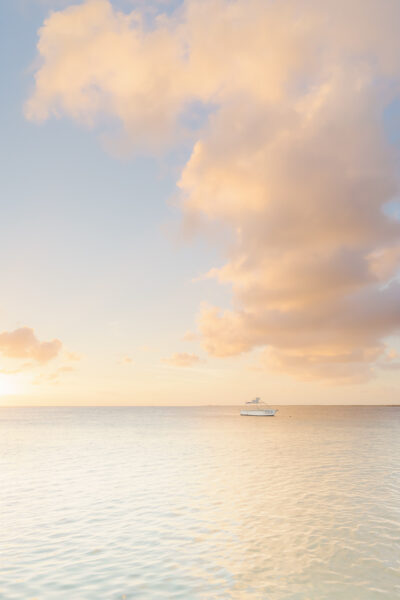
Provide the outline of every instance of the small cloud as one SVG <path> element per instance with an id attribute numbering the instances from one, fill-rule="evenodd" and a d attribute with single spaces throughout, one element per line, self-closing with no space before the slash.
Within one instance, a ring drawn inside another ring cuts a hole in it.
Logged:
<path id="1" fill-rule="evenodd" d="M 66 365 L 58 368 L 54 371 L 50 373 L 42 373 L 37 376 L 33 381 L 34 385 L 40 385 L 44 383 L 48 383 L 59 384 L 60 376 L 65 373 L 69 373 L 75 371 L 73 367 Z"/>
<path id="2" fill-rule="evenodd" d="M 30 359 L 37 363 L 43 364 L 57 357 L 62 347 L 61 341 L 57 339 L 42 342 L 37 339 L 33 329 L 26 327 L 22 327 L 10 332 L 4 332 L 0 334 L 0 353 L 7 358 Z"/>
<path id="3" fill-rule="evenodd" d="M 167 364 L 171 366 L 178 367 L 188 367 L 201 362 L 200 357 L 194 354 L 182 353 L 175 353 L 170 357 L 162 360 Z"/>
<path id="4" fill-rule="evenodd" d="M 74 362 L 78 362 L 78 361 L 82 360 L 83 356 L 77 353 L 73 352 L 66 351 L 64 355 L 66 360 Z"/>
<path id="5" fill-rule="evenodd" d="M 76 370 L 73 367 L 69 366 L 62 366 L 57 369 L 57 373 L 59 373 L 72 372 Z"/>
<path id="6" fill-rule="evenodd" d="M 119 359 L 118 364 L 124 365 L 125 364 L 133 364 L 133 362 L 134 362 L 132 358 L 128 356 L 124 356 L 120 361 Z"/>

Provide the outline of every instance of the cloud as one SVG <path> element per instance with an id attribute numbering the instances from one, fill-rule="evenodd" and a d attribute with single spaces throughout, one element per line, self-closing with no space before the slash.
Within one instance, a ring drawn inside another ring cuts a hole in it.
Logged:
<path id="1" fill-rule="evenodd" d="M 199 357 L 195 354 L 181 353 L 175 353 L 170 357 L 163 360 L 166 364 L 175 367 L 189 367 L 201 362 Z"/>
<path id="2" fill-rule="evenodd" d="M 141 29 L 142 20 L 138 11 L 134 11 L 129 15 L 116 11 L 108 0 L 90 0 L 84 4 L 70 7 L 63 11 L 55 12 L 46 20 L 40 32 L 38 50 L 43 63 L 36 75 L 36 89 L 25 108 L 27 118 L 41 121 L 52 115 L 66 114 L 90 127 L 103 118 L 118 119 L 123 126 L 127 143 L 134 136 L 136 145 L 152 148 L 162 146 L 174 131 L 178 115 L 186 98 L 186 93 L 181 89 L 182 85 L 172 76 L 168 67 L 180 61 L 181 45 L 162 27 L 153 31 L 146 32 Z M 157 97 L 163 97 L 162 103 L 158 101 Z"/>
<path id="3" fill-rule="evenodd" d="M 123 365 L 124 364 L 133 364 L 133 359 L 127 355 L 120 360 L 118 362 Z"/>
<path id="4" fill-rule="evenodd" d="M 69 366 L 61 366 L 54 371 L 47 373 L 42 373 L 37 376 L 33 381 L 33 385 L 40 385 L 44 384 L 49 383 L 56 385 L 58 385 L 60 381 L 60 376 L 66 373 L 70 373 L 76 370 Z"/>
<path id="5" fill-rule="evenodd" d="M 77 362 L 82 360 L 82 355 L 79 354 L 75 352 L 66 351 L 68 352 L 65 352 L 65 359 L 72 362 Z"/>
<path id="6" fill-rule="evenodd" d="M 385 338 L 400 331 L 400 291 L 397 279 L 400 255 L 400 223 L 384 212 L 384 206 L 398 194 L 397 156 L 384 135 L 383 112 L 400 90 L 400 39 L 396 28 L 400 18 L 400 3 L 396 0 L 324 0 L 281 0 L 273 3 L 262 0 L 189 0 L 173 14 L 159 15 L 150 28 L 138 8 L 128 15 L 115 10 L 107 0 L 91 0 L 52 14 L 40 29 L 38 50 L 42 63 L 36 73 L 35 88 L 25 107 L 26 118 L 41 121 L 53 116 L 67 116 L 91 128 L 119 122 L 121 136 L 129 147 L 144 154 L 184 142 L 193 144 L 191 155 L 178 181 L 185 221 L 203 227 L 212 222 L 231 229 L 235 238 L 227 249 L 227 262 L 222 268 L 210 270 L 209 275 L 232 290 L 232 310 L 204 307 L 197 320 L 205 349 L 215 356 L 231 356 L 257 348 L 263 349 L 265 365 L 303 379 L 322 379 L 347 383 L 367 380 L 386 352 Z M 189 117 L 200 104 L 206 114 L 203 124 L 191 128 Z"/>
<path id="7" fill-rule="evenodd" d="M 22 327 L 10 332 L 6 332 L 0 333 L 0 352 L 4 357 L 20 359 L 29 359 L 37 363 L 44 364 L 57 357 L 62 347 L 61 341 L 57 339 L 50 341 L 39 341 L 36 336 L 33 329 L 26 327 Z"/>

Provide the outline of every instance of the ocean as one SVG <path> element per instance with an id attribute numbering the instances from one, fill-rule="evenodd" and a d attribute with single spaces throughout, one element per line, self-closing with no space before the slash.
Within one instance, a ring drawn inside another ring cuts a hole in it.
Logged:
<path id="1" fill-rule="evenodd" d="M 158 408 L 0 408 L 0 599 L 5 600 L 161 600 L 165 599 L 306 600 L 371 600 L 400 598 L 400 408 L 392 407 L 281 407 L 275 418 L 239 417 L 239 407 Z"/>

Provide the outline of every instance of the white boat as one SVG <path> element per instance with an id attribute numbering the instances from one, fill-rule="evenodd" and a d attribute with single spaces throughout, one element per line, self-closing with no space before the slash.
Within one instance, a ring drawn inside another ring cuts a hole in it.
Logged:
<path id="1" fill-rule="evenodd" d="M 270 408 L 258 398 L 246 402 L 246 407 L 240 411 L 240 416 L 274 416 L 278 410 Z"/>

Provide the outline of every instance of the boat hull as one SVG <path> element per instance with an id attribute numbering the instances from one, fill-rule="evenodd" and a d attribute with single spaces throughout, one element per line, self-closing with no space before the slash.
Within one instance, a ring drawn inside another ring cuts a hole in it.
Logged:
<path id="1" fill-rule="evenodd" d="M 277 411 L 273 409 L 259 410 L 247 410 L 245 409 L 240 411 L 240 415 L 243 416 L 274 416 Z"/>

